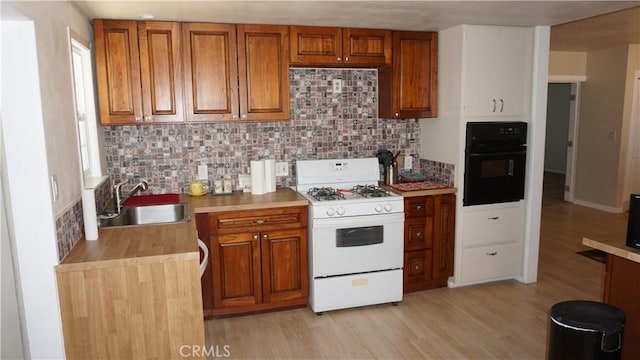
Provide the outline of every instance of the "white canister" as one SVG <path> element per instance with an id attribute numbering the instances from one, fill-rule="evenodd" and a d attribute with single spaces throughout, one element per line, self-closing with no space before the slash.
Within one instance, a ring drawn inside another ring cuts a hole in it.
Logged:
<path id="1" fill-rule="evenodd" d="M 214 193 L 217 194 L 223 193 L 223 180 L 215 180 L 214 183 Z"/>

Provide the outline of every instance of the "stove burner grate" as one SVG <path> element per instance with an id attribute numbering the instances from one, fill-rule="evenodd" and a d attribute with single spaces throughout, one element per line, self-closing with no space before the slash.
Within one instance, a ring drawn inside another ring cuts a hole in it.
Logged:
<path id="1" fill-rule="evenodd" d="M 390 192 L 375 185 L 357 185 L 352 188 L 352 192 L 366 198 L 373 197 L 386 197 L 391 196 Z"/>
<path id="2" fill-rule="evenodd" d="M 308 190 L 308 194 L 315 199 L 319 201 L 342 200 L 346 198 L 338 189 L 327 187 L 323 187 L 317 188 L 315 187 Z"/>

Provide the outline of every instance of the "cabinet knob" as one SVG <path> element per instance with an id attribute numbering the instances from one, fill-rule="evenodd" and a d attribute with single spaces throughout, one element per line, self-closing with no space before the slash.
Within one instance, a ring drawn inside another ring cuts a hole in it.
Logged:
<path id="1" fill-rule="evenodd" d="M 247 117 L 247 114 L 243 114 L 240 116 L 244 119 L 248 118 Z"/>
<path id="2" fill-rule="evenodd" d="M 421 238 L 422 237 L 422 233 L 421 232 L 417 232 L 416 235 L 417 238 Z"/>
<path id="3" fill-rule="evenodd" d="M 341 57 L 337 57 L 337 61 L 340 62 L 342 61 Z"/>
<path id="4" fill-rule="evenodd" d="M 254 234 L 253 236 L 253 240 L 258 240 L 258 236 L 259 238 L 258 234 Z"/>
<path id="5" fill-rule="evenodd" d="M 504 108 L 504 100 L 502 99 L 500 99 L 500 105 L 501 103 L 500 108 L 500 112 L 503 112 Z"/>
<path id="6" fill-rule="evenodd" d="M 399 117 L 399 113 L 396 112 L 395 115 L 395 117 Z"/>
<path id="7" fill-rule="evenodd" d="M 346 57 L 345 60 L 347 62 L 349 62 L 349 57 Z"/>
<path id="8" fill-rule="evenodd" d="M 267 239 L 268 238 L 268 234 L 265 233 L 262 235 L 263 239 Z"/>
<path id="9" fill-rule="evenodd" d="M 493 105 L 493 107 L 492 112 L 496 112 L 497 107 L 497 103 L 495 99 L 492 99 Z"/>
<path id="10" fill-rule="evenodd" d="M 422 209 L 422 205 L 417 205 L 416 208 L 416 210 L 421 210 Z"/>
<path id="11" fill-rule="evenodd" d="M 254 223 L 259 224 L 264 224 L 265 221 L 263 219 L 259 219 L 254 221 L 256 222 Z"/>
<path id="12" fill-rule="evenodd" d="M 497 252 L 487 252 L 486 255 L 490 256 L 494 256 L 497 255 Z"/>
<path id="13" fill-rule="evenodd" d="M 145 117 L 144 115 L 144 120 L 146 121 L 150 121 L 152 119 L 151 115 L 146 115 Z"/>
<path id="14" fill-rule="evenodd" d="M 135 119 L 136 122 L 140 122 L 142 119 L 142 117 L 140 116 L 136 116 Z"/>
<path id="15" fill-rule="evenodd" d="M 494 216 L 496 217 L 488 217 L 488 220 L 498 220 L 499 218 L 499 216 Z"/>
<path id="16" fill-rule="evenodd" d="M 238 116 L 234 114 L 233 116 L 232 114 L 232 118 L 234 119 L 237 119 L 238 117 Z"/>

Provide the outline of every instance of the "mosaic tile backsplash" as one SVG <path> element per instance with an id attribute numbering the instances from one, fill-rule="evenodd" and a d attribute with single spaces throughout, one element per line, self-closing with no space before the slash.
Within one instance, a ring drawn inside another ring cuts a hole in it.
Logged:
<path id="1" fill-rule="evenodd" d="M 295 68 L 290 71 L 291 120 L 286 122 L 245 123 L 239 124 L 175 124 L 104 127 L 106 161 L 112 184 L 126 179 L 131 185 L 141 180 L 149 181 L 150 193 L 162 193 L 187 192 L 188 184 L 197 178 L 197 165 L 207 164 L 209 168 L 209 181 L 221 178 L 231 179 L 237 188 L 237 174 L 249 173 L 250 160 L 269 158 L 289 162 L 289 177 L 278 177 L 278 186 L 295 186 L 295 160 L 374 157 L 379 149 L 386 148 L 395 152 L 400 150 L 406 154 L 417 154 L 419 149 L 419 121 L 415 119 L 394 120 L 378 118 L 378 97 L 377 80 L 378 74 L 376 69 L 345 69 Z M 333 93 L 333 79 L 340 79 L 343 83 L 341 93 Z"/>

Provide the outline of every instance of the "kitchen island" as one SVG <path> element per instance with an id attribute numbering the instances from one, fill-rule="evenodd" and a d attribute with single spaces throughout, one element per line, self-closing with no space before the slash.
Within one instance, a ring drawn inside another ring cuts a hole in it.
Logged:
<path id="1" fill-rule="evenodd" d="M 603 302 L 615 306 L 623 310 L 626 315 L 626 323 L 624 329 L 622 359 L 636 359 L 640 351 L 640 342 L 636 341 L 640 338 L 640 250 L 626 246 L 626 235 L 624 231 L 615 231 L 610 234 L 593 238 L 583 237 L 582 244 L 607 253 L 605 282 L 604 287 Z"/>

